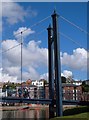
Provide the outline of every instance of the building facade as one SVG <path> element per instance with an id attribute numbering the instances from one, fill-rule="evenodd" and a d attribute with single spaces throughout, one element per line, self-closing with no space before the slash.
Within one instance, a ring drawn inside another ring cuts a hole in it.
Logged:
<path id="1" fill-rule="evenodd" d="M 34 85 L 30 85 L 29 88 L 29 97 L 32 99 L 43 99 L 45 95 L 44 87 L 39 87 Z"/>
<path id="2" fill-rule="evenodd" d="M 67 84 L 62 84 L 62 90 L 63 96 L 63 100 L 81 100 L 82 90 L 82 86 L 81 85 Z"/>
<path id="3" fill-rule="evenodd" d="M 63 100 L 80 100 L 82 99 L 81 95 L 82 97 L 82 86 L 81 85 L 77 85 L 71 84 L 62 83 L 62 92 Z M 45 85 L 45 98 L 48 99 L 49 97 L 49 85 L 47 85 L 49 84 Z M 54 88 L 54 99 L 56 99 L 56 93 Z"/>
<path id="4" fill-rule="evenodd" d="M 38 87 L 43 87 L 44 85 L 44 81 L 42 80 L 37 81 L 39 80 L 33 80 L 31 84 L 32 85 L 34 85 Z"/>

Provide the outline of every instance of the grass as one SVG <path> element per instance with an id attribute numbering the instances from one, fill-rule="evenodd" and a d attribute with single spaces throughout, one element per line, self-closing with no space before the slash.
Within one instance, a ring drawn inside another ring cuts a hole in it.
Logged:
<path id="1" fill-rule="evenodd" d="M 88 113 L 84 113 L 73 115 L 69 116 L 57 117 L 56 117 L 50 120 L 89 120 L 89 111 Z"/>
<path id="2" fill-rule="evenodd" d="M 63 117 L 56 117 L 50 120 L 89 120 L 89 107 L 85 106 L 81 106 L 83 107 L 77 107 L 72 109 L 68 109 L 63 112 Z"/>
<path id="3" fill-rule="evenodd" d="M 63 116 L 66 116 L 78 114 L 82 113 L 89 112 L 89 107 L 87 106 L 78 106 L 80 107 L 75 107 L 71 109 L 68 109 L 63 112 Z"/>

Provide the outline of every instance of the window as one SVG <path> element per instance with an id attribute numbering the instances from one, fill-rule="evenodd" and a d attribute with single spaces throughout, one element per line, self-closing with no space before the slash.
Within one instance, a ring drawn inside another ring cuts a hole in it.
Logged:
<path id="1" fill-rule="evenodd" d="M 77 92 L 79 90 L 76 90 L 76 94 Z"/>
<path id="2" fill-rule="evenodd" d="M 70 89 L 69 86 L 68 89 Z"/>
<path id="3" fill-rule="evenodd" d="M 64 99 L 65 101 L 65 96 Z"/>
<path id="4" fill-rule="evenodd" d="M 37 90 L 37 88 L 34 88 L 34 90 Z"/>
<path id="5" fill-rule="evenodd" d="M 76 97 L 76 100 L 78 100 L 78 97 Z"/>
<path id="6" fill-rule="evenodd" d="M 73 100 L 75 100 L 75 97 L 73 97 Z"/>
<path id="7" fill-rule="evenodd" d="M 65 90 L 63 90 L 63 93 L 65 93 Z"/>
<path id="8" fill-rule="evenodd" d="M 40 83 L 41 85 L 43 84 L 41 83 Z"/>
<path id="9" fill-rule="evenodd" d="M 38 85 L 38 83 L 35 84 Z"/>

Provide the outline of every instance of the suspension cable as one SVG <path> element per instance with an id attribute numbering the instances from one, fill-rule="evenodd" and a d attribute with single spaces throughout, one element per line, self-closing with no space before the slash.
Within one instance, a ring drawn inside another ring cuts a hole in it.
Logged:
<path id="1" fill-rule="evenodd" d="M 0 54 L 6 53 L 6 52 L 11 50 L 21 45 L 21 43 L 18 44 L 2 52 L 0 52 Z"/>
<path id="2" fill-rule="evenodd" d="M 75 44 L 82 48 L 83 48 L 81 44 L 77 42 L 70 37 L 61 32 L 59 32 L 59 34 L 71 41 Z M 88 53 L 89 51 L 89 50 L 85 48 L 84 48 Z"/>
<path id="3" fill-rule="evenodd" d="M 32 25 L 29 27 L 31 28 L 38 25 L 44 21 L 51 17 L 52 16 L 49 16 L 45 18 Z M 13 35 L 18 36 L 16 35 L 21 34 L 21 32 L 23 33 L 28 30 L 28 28 L 24 30 L 15 34 Z"/>
<path id="4" fill-rule="evenodd" d="M 7 50 L 0 52 L 0 54 L 6 53 L 7 52 L 17 47 L 22 44 L 23 44 L 23 41 L 20 41 L 22 42 L 12 47 L 7 49 Z M 34 37 L 34 38 L 38 35 L 44 32 L 46 29 L 43 29 L 43 30 L 37 33 L 36 34 Z M 32 39 L 33 39 L 33 38 L 32 37 Z M 30 38 L 30 40 L 31 40 L 31 39 Z M 6 40 L 5 39 L 5 41 L 6 41 Z"/>
<path id="5" fill-rule="evenodd" d="M 67 22 L 78 29 L 82 32 L 84 32 L 84 33 L 89 35 L 89 33 L 85 30 L 79 26 L 72 22 L 66 18 L 60 15 L 59 17 L 63 19 L 63 20 Z"/>

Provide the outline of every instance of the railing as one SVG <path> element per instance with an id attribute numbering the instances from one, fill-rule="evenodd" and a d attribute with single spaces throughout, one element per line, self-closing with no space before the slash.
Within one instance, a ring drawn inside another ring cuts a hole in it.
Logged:
<path id="1" fill-rule="evenodd" d="M 50 99 L 30 99 L 24 98 L 20 98 L 12 97 L 14 98 L 10 97 L 2 97 L 1 99 L 0 97 L 0 102 L 3 103 L 23 103 L 36 104 L 51 104 L 52 100 Z M 84 106 L 85 105 L 89 105 L 89 101 L 85 101 L 73 100 L 63 100 L 63 105 L 79 105 Z M 54 105 L 56 102 L 56 100 L 54 100 Z"/>

